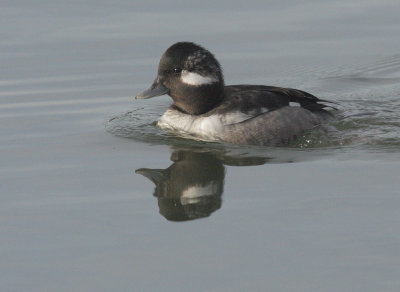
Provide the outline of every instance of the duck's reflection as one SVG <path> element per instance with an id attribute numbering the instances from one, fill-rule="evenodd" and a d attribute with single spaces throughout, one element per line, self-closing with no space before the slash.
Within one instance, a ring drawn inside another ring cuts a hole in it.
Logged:
<path id="1" fill-rule="evenodd" d="M 219 158 L 218 153 L 202 152 L 182 149 L 180 150 L 174 150 L 171 156 L 173 164 L 166 169 L 155 169 L 143 168 L 136 170 L 136 172 L 150 179 L 155 185 L 154 197 L 157 197 L 160 212 L 167 220 L 174 221 L 183 221 L 196 219 L 206 217 L 221 207 L 224 186 L 225 168 L 223 164 L 234 165 L 251 165 L 262 164 L 266 162 L 267 158 L 251 158 L 241 159 L 230 157 Z"/>
<path id="2" fill-rule="evenodd" d="M 145 176 L 151 180 L 155 185 L 154 197 L 157 197 L 160 213 L 167 219 L 173 221 L 182 221 L 195 219 L 209 216 L 213 212 L 221 207 L 221 197 L 223 192 L 225 169 L 221 161 L 211 154 L 205 153 L 200 153 L 178 150 L 171 155 L 172 165 L 166 169 L 150 169 L 144 168 L 136 170 L 136 172 Z"/>

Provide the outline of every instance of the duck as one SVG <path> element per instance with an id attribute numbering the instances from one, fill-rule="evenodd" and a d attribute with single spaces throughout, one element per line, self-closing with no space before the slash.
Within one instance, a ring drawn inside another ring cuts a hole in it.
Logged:
<path id="1" fill-rule="evenodd" d="M 290 144 L 306 132 L 316 128 L 333 115 L 331 109 L 335 109 L 330 101 L 324 100 L 302 90 L 272 86 L 243 84 L 237 85 L 225 85 L 222 67 L 213 54 L 201 46 L 192 42 L 177 42 L 169 47 L 164 53 L 159 62 L 157 77 L 150 87 L 137 95 L 135 99 L 146 99 L 163 95 L 169 95 L 173 102 L 157 122 L 157 126 L 166 131 L 171 132 L 183 137 L 205 141 L 235 144 L 271 146 L 277 146 Z"/>

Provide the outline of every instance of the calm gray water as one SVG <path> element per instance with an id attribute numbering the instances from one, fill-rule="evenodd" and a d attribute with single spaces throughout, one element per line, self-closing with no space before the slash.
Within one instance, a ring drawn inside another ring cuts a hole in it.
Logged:
<path id="1" fill-rule="evenodd" d="M 400 1 L 248 1 L 233 4 L 229 1 L 99 1 L 0 1 L 0 291 L 400 291 L 400 30 Z M 307 134 L 294 144 L 283 148 L 233 146 L 192 141 L 163 133 L 153 125 L 170 103 L 168 96 L 137 102 L 132 98 L 153 81 L 160 56 L 171 43 L 182 40 L 195 41 L 212 51 L 223 65 L 227 84 L 248 83 L 295 87 L 339 103 L 339 117 L 319 132 Z"/>

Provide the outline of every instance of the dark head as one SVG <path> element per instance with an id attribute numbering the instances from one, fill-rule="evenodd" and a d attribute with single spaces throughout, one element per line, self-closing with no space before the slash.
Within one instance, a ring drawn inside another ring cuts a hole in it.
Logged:
<path id="1" fill-rule="evenodd" d="M 158 69 L 158 74 L 156 79 L 150 88 L 137 95 L 135 99 L 144 99 L 165 94 L 170 95 L 174 101 L 174 106 L 183 112 L 190 114 L 201 114 L 210 110 L 223 99 L 224 83 L 222 70 L 218 62 L 210 52 L 200 46 L 190 42 L 179 42 L 168 48 L 161 58 Z"/>

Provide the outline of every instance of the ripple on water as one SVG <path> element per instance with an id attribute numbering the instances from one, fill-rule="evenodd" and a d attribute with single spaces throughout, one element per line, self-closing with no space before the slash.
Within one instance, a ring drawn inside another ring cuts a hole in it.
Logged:
<path id="1" fill-rule="evenodd" d="M 305 149 L 320 149 L 345 146 L 358 148 L 362 146 L 377 147 L 390 147 L 395 149 L 400 146 L 400 122 L 394 117 L 395 113 L 393 111 L 377 112 L 362 112 L 358 106 L 352 111 L 352 109 L 337 113 L 337 118 L 317 129 L 306 133 L 300 137 L 296 141 L 284 148 Z M 187 139 L 174 134 L 165 132 L 156 126 L 157 120 L 161 113 L 142 108 L 137 108 L 127 112 L 116 114 L 108 118 L 105 123 L 106 130 L 114 135 L 152 144 L 179 145 L 205 145 L 214 148 L 220 143 L 213 143 Z"/>
<path id="2" fill-rule="evenodd" d="M 396 55 L 368 65 L 364 65 L 349 72 L 341 74 L 336 73 L 335 77 L 327 78 L 323 78 L 327 86 L 336 89 L 341 92 L 337 99 L 345 110 L 341 119 L 332 124 L 338 129 L 338 133 L 343 137 L 348 140 L 347 145 L 352 145 L 357 147 L 361 145 L 375 148 L 385 150 L 389 148 L 392 150 L 400 150 L 400 55 Z"/>

